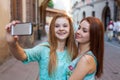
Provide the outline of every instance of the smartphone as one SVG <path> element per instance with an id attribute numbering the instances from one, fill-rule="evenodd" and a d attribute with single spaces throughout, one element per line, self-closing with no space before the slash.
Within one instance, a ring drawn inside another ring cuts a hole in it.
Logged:
<path id="1" fill-rule="evenodd" d="M 33 28 L 32 27 L 32 23 L 19 23 L 17 24 L 14 26 L 13 24 L 11 30 L 11 35 L 32 35 Z"/>

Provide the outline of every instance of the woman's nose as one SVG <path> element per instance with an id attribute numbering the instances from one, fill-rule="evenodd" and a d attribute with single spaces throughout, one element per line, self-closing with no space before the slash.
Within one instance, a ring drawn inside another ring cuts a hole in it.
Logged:
<path id="1" fill-rule="evenodd" d="M 79 33 L 80 35 L 81 30 L 79 29 L 75 32 L 78 34 Z"/>
<path id="2" fill-rule="evenodd" d="M 63 30 L 64 29 L 61 25 L 60 28 L 60 30 Z"/>

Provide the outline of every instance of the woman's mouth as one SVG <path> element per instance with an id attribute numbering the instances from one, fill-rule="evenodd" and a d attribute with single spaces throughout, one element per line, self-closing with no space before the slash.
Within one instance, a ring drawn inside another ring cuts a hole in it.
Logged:
<path id="1" fill-rule="evenodd" d="M 75 35 L 75 39 L 77 39 L 82 38 L 78 35 Z"/>

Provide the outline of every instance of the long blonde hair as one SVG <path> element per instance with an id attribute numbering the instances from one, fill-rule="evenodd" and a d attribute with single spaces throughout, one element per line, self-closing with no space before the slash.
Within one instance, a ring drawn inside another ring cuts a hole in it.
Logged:
<path id="1" fill-rule="evenodd" d="M 49 67 L 48 65 L 49 73 L 50 76 L 55 69 L 57 64 L 56 58 L 57 59 L 56 55 L 56 51 L 58 44 L 57 43 L 57 39 L 55 35 L 55 23 L 56 19 L 63 17 L 67 19 L 69 21 L 70 27 L 70 33 L 67 39 L 65 47 L 66 46 L 69 54 L 70 54 L 72 61 L 77 55 L 77 50 L 78 52 L 77 47 L 75 43 L 74 37 L 74 33 L 72 21 L 70 17 L 64 14 L 56 14 L 53 18 L 51 22 L 49 32 L 49 36 L 50 50 Z"/>

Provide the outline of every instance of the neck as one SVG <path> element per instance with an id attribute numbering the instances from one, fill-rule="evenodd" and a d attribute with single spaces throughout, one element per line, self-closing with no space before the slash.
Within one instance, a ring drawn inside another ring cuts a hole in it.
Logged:
<path id="1" fill-rule="evenodd" d="M 89 43 L 87 44 L 80 44 L 78 50 L 79 50 L 79 54 L 78 55 L 82 54 L 83 53 L 90 50 L 90 48 Z"/>
<path id="2" fill-rule="evenodd" d="M 58 44 L 57 51 L 61 51 L 60 52 L 64 51 L 65 45 L 66 42 L 64 41 L 58 41 Z"/>

